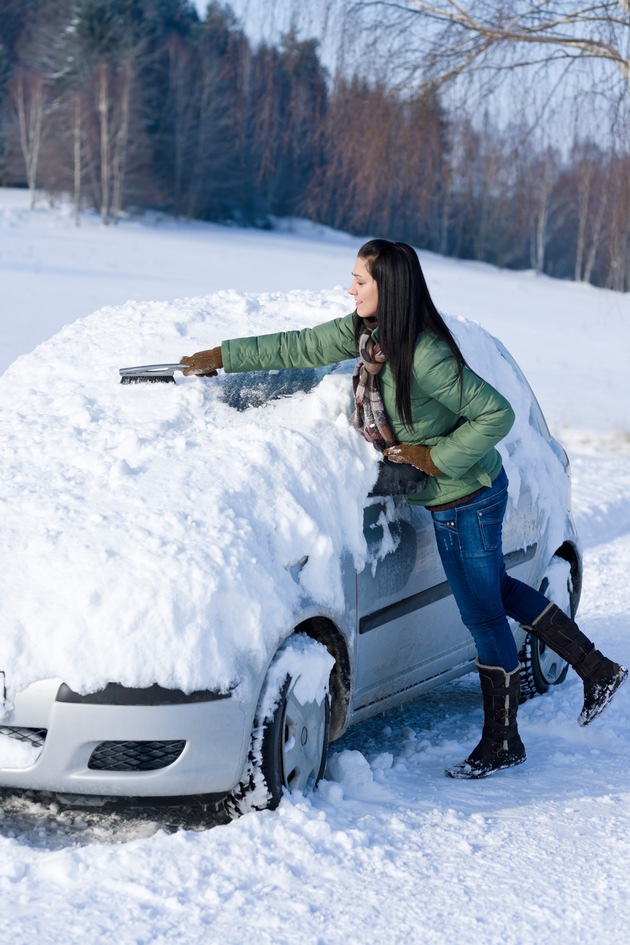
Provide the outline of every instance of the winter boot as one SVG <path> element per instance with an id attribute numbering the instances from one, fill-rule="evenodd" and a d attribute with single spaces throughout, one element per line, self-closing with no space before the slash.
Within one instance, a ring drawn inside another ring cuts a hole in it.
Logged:
<path id="1" fill-rule="evenodd" d="M 584 703 L 577 722 L 583 727 L 595 719 L 609 704 L 617 690 L 627 678 L 628 670 L 621 665 L 606 658 L 580 630 L 576 623 L 557 606 L 551 602 L 534 621 L 530 628 L 534 635 L 570 664 L 583 681 L 584 687 Z"/>
<path id="2" fill-rule="evenodd" d="M 450 777 L 460 779 L 477 779 L 485 777 L 496 771 L 523 763 L 526 759 L 525 749 L 518 733 L 516 720 L 520 693 L 520 666 L 508 674 L 502 667 L 485 666 L 477 662 L 483 699 L 484 713 L 484 722 L 481 741 L 465 761 L 447 768 L 445 773 Z"/>

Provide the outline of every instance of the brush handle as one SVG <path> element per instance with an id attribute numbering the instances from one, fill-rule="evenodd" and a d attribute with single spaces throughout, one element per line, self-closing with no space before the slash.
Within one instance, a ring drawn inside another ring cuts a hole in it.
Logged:
<path id="1" fill-rule="evenodd" d="M 175 372 L 185 370 L 186 365 L 175 363 L 169 364 L 162 364 L 144 365 L 124 368 L 120 368 L 119 371 L 121 378 L 144 378 L 149 379 L 153 377 L 172 377 Z"/>

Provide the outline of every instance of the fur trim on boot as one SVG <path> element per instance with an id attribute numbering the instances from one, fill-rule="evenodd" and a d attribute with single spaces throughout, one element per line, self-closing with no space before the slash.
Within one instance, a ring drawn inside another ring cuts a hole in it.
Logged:
<path id="1" fill-rule="evenodd" d="M 485 777 L 497 771 L 523 763 L 526 759 L 525 749 L 518 733 L 516 720 L 520 693 L 520 666 L 508 674 L 502 667 L 485 666 L 477 661 L 484 706 L 484 723 L 481 740 L 465 761 L 447 768 L 445 773 L 450 777 L 460 779 L 477 779 Z"/>
<path id="2" fill-rule="evenodd" d="M 623 666 L 606 658 L 582 632 L 574 621 L 563 612 L 557 605 L 550 603 L 536 619 L 530 628 L 533 633 L 561 657 L 568 662 L 584 682 L 584 703 L 577 722 L 584 727 L 595 719 L 610 703 L 615 693 L 627 678 L 628 670 Z"/>

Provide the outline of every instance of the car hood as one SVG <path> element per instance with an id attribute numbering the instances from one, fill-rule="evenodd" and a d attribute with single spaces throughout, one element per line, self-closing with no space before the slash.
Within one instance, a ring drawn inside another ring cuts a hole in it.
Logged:
<path id="1" fill-rule="evenodd" d="M 129 363 L 172 360 L 233 335 L 283 326 L 291 318 L 320 318 L 323 299 L 312 292 L 308 300 L 226 294 L 172 303 L 131 303 L 116 309 L 104 309 L 71 325 L 10 367 L 0 380 L 3 408 L 0 423 L 3 492 L 0 537 L 5 556 L 0 575 L 0 662 L 11 693 L 40 678 L 59 677 L 81 693 L 114 681 L 133 686 L 157 684 L 189 690 L 231 687 L 247 668 L 264 666 L 308 597 L 330 613 L 343 608 L 341 557 L 349 552 L 361 568 L 364 554 L 361 508 L 377 473 L 376 454 L 347 423 L 352 387 L 347 372 L 298 372 L 291 378 L 275 375 L 205 379 L 179 377 L 176 384 L 120 385 L 117 368 Z M 327 312 L 341 313 L 340 293 L 329 293 Z"/>

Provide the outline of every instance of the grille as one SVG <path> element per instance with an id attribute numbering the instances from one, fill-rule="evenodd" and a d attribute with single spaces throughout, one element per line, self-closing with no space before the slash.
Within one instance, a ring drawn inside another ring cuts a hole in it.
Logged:
<path id="1" fill-rule="evenodd" d="M 183 739 L 174 741 L 129 741 L 119 742 L 110 741 L 100 743 L 93 752 L 88 763 L 88 768 L 94 770 L 123 771 L 140 771 L 155 770 L 167 767 L 176 761 L 182 753 L 186 743 Z"/>
<path id="2" fill-rule="evenodd" d="M 35 747 L 42 747 L 45 742 L 47 734 L 47 729 L 41 728 L 33 728 L 13 726 L 0 726 L 0 734 L 6 735 L 15 739 L 29 744 Z"/>

